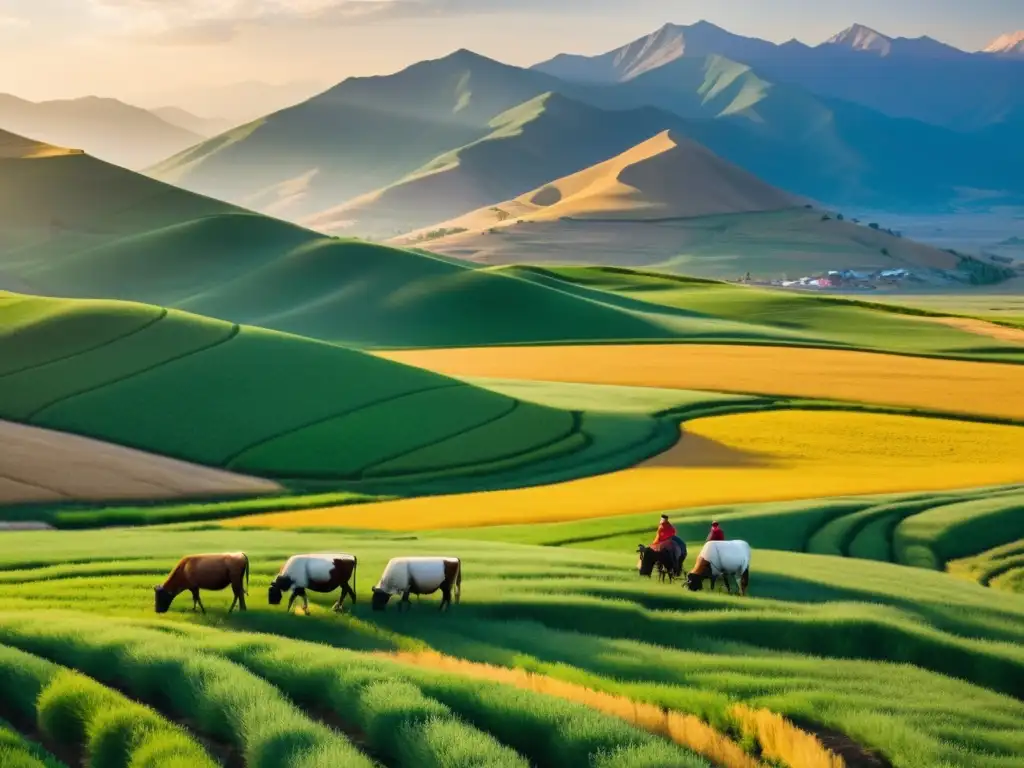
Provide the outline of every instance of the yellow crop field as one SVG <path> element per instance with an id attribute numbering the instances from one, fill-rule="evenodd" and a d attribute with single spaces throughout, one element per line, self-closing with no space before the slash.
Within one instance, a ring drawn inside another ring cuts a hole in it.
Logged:
<path id="1" fill-rule="evenodd" d="M 1024 367 L 1010 364 L 984 363 L 908 357 L 861 352 L 801 348 L 715 345 L 585 345 L 575 346 L 423 350 L 380 353 L 390 359 L 451 375 L 723 391 L 823 398 L 932 409 L 951 412 L 1024 419 Z"/>
<path id="2" fill-rule="evenodd" d="M 275 513 L 224 521 L 224 525 L 292 528 L 333 526 L 395 530 L 407 530 L 563 521 L 718 504 L 812 498 L 828 496 L 963 488 L 1024 481 L 1024 428 L 940 419 L 833 411 L 778 411 L 713 417 L 686 422 L 680 441 L 670 450 L 635 467 L 618 472 L 552 485 L 493 492 L 407 499 L 364 506 Z"/>

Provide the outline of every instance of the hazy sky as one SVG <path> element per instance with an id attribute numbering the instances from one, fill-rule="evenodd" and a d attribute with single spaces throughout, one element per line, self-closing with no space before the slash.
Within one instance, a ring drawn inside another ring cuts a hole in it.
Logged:
<path id="1" fill-rule="evenodd" d="M 514 64 L 531 64 L 562 51 L 597 54 L 655 29 L 665 22 L 690 23 L 703 18 L 739 33 L 781 42 L 794 37 L 814 45 L 856 21 L 893 36 L 928 35 L 969 50 L 978 50 L 999 34 L 1024 28 L 1024 0 L 5 0 L 0 0 L 0 46 L 4 52 L 0 91 L 35 99 L 71 97 L 89 94 L 109 95 L 143 102 L 180 92 L 246 80 L 277 82 L 312 79 L 327 86 L 348 76 L 392 72 L 420 59 L 438 57 L 463 46 Z"/>

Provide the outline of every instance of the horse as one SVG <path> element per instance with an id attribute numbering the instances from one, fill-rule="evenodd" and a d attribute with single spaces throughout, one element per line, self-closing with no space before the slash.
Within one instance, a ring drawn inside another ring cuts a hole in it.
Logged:
<path id="1" fill-rule="evenodd" d="M 738 578 L 740 595 L 745 597 L 749 583 L 749 568 L 751 560 L 751 549 L 747 542 L 739 540 L 713 541 L 705 543 L 692 570 L 687 575 L 687 587 L 692 591 L 701 591 L 704 579 L 710 578 L 712 591 L 715 587 L 716 579 L 721 576 L 730 594 L 732 593 L 729 577 Z"/>
<path id="2" fill-rule="evenodd" d="M 687 555 L 686 544 L 677 536 L 673 536 L 671 540 L 674 545 L 675 558 L 672 551 L 664 548 L 657 550 L 642 544 L 638 545 L 637 550 L 638 558 L 637 567 L 639 575 L 650 577 L 656 566 L 660 581 L 664 582 L 666 578 L 671 583 L 682 575 L 683 564 Z"/>

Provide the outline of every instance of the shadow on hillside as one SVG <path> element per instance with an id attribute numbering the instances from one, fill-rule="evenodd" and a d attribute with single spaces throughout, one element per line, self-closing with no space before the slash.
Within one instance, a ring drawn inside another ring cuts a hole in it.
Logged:
<path id="1" fill-rule="evenodd" d="M 687 432 L 684 424 L 680 440 L 670 449 L 638 465 L 638 469 L 684 468 L 765 468 L 781 466 L 779 462 L 769 455 L 737 449 L 712 439 Z"/>

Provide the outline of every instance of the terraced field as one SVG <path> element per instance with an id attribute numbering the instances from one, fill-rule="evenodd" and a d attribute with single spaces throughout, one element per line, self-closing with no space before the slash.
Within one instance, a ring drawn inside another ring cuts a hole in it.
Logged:
<path id="1" fill-rule="evenodd" d="M 993 603 L 986 589 L 932 571 L 758 549 L 749 601 L 718 594 L 695 594 L 635 577 L 633 549 L 600 551 L 452 539 L 261 532 L 125 530 L 7 534 L 0 549 L 0 671 L 19 680 L 17 701 L 4 696 L 2 716 L 56 753 L 77 756 L 114 740 L 127 760 L 157 748 L 192 750 L 192 760 L 264 766 L 382 764 L 400 766 L 522 765 L 675 766 L 718 765 L 762 765 L 770 757 L 793 766 L 867 765 L 868 751 L 876 752 L 876 765 L 1013 767 L 1024 749 L 1020 734 L 1024 601 L 1013 594 Z M 465 566 L 463 601 L 439 616 L 426 598 L 407 616 L 374 613 L 361 601 L 347 617 L 330 614 L 329 598 L 314 596 L 311 617 L 290 616 L 264 603 L 265 585 L 287 554 L 341 548 L 360 554 L 360 596 L 395 552 L 459 555 Z M 245 549 L 254 562 L 249 612 L 226 616 L 227 594 L 210 593 L 205 619 L 177 604 L 166 617 L 153 617 L 151 588 L 184 552 Z M 128 714 L 90 725 L 90 701 L 101 692 L 112 704 L 129 698 L 154 708 L 144 731 L 124 727 Z M 65 711 L 61 729 L 33 729 L 39 708 Z M 650 714 L 636 703 L 668 708 L 674 719 Z M 822 740 L 846 756 L 841 760 L 822 753 Z M 77 669 L 73 685 L 55 664 Z M 758 726 L 781 714 L 781 730 Z"/>

